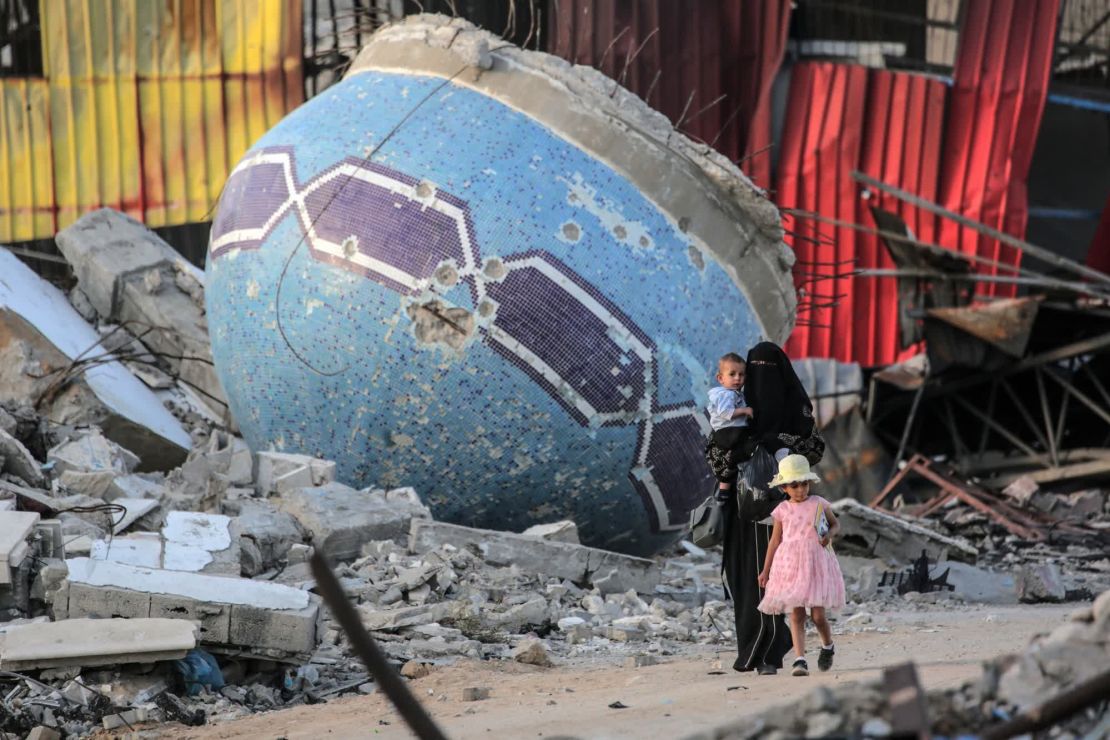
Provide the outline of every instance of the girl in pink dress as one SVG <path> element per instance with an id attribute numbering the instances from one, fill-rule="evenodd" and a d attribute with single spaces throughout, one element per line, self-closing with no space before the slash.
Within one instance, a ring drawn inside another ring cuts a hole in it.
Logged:
<path id="1" fill-rule="evenodd" d="M 767 614 L 789 613 L 793 646 L 797 657 L 791 670 L 794 676 L 809 675 L 805 655 L 805 624 L 807 608 L 822 641 L 817 667 L 824 672 L 832 667 L 834 653 L 831 632 L 825 613 L 826 609 L 839 609 L 845 605 L 845 587 L 839 564 L 829 545 L 839 530 L 839 524 L 826 499 L 809 493 L 810 485 L 820 480 L 811 470 L 807 459 L 801 455 L 788 455 L 779 463 L 779 473 L 771 480 L 771 486 L 781 487 L 789 498 L 778 505 L 771 514 L 774 524 L 765 562 L 758 580 L 766 592 L 757 609 Z"/>

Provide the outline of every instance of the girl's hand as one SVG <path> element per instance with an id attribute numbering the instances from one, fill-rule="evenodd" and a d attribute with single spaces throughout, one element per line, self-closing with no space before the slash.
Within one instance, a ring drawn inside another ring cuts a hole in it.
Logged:
<path id="1" fill-rule="evenodd" d="M 831 542 L 831 533 L 824 537 L 819 540 L 821 547 L 827 547 Z"/>
<path id="2" fill-rule="evenodd" d="M 769 579 L 769 574 L 766 572 L 761 572 L 757 578 L 758 584 L 761 588 L 765 588 Z"/>

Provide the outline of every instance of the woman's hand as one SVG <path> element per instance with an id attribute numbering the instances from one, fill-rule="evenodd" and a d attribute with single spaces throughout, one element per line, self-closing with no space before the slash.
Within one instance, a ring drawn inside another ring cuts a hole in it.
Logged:
<path id="1" fill-rule="evenodd" d="M 769 575 L 766 571 L 762 571 L 759 575 L 757 580 L 758 584 L 761 588 L 765 588 L 767 584 L 769 579 Z"/>
<path id="2" fill-rule="evenodd" d="M 831 532 L 822 538 L 820 538 L 819 542 L 822 547 L 826 547 L 832 542 Z"/>

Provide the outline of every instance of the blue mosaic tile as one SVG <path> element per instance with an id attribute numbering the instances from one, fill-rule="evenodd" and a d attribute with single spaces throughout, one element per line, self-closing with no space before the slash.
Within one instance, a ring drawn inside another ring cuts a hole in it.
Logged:
<path id="1" fill-rule="evenodd" d="M 710 256 L 695 264 L 684 234 L 624 177 L 532 119 L 472 90 L 426 77 L 367 71 L 351 76 L 291 114 L 248 151 L 227 183 L 213 226 L 208 265 L 208 312 L 216 367 L 244 436 L 253 448 L 305 452 L 337 461 L 341 479 L 353 485 L 413 485 L 440 519 L 475 526 L 518 530 L 535 523 L 573 518 L 588 544 L 646 554 L 674 541 L 712 484 L 701 454 L 706 423 L 701 406 L 721 352 L 745 349 L 760 338 L 748 301 Z M 413 315 L 434 309 L 457 335 L 456 346 L 417 335 Z"/>

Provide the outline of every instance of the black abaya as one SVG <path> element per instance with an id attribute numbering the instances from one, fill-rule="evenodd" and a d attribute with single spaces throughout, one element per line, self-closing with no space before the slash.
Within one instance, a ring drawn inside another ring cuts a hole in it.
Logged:
<path id="1" fill-rule="evenodd" d="M 791 648 L 791 636 L 783 615 L 768 615 L 758 611 L 757 606 L 763 594 L 757 579 L 763 566 L 772 529 L 769 525 L 760 523 L 782 499 L 776 490 L 767 495 L 753 497 L 750 491 L 741 486 L 741 506 L 734 494 L 726 508 L 726 526 L 722 545 L 725 573 L 728 589 L 734 603 L 736 633 L 738 653 L 734 668 L 739 671 L 748 671 L 765 664 L 778 668 L 782 667 L 783 657 Z"/>

